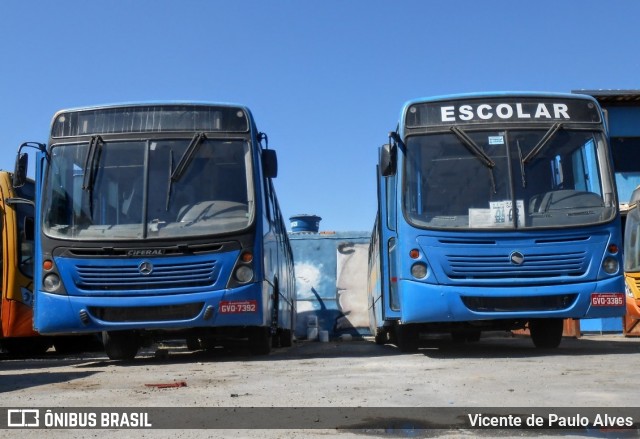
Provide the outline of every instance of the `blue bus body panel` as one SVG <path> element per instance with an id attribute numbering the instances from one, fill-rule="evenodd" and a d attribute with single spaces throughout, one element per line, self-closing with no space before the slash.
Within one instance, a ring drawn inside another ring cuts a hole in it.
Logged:
<path id="1" fill-rule="evenodd" d="M 400 280 L 400 297 L 402 305 L 402 323 L 456 322 L 503 319 L 559 318 L 597 318 L 624 315 L 624 306 L 606 307 L 591 306 L 591 293 L 602 293 L 620 292 L 620 281 L 617 277 L 605 281 L 566 285 L 518 287 L 517 289 L 506 287 L 467 287 L 427 285 L 413 281 Z M 479 298 L 503 298 L 507 299 L 564 295 L 577 295 L 575 300 L 563 309 L 556 310 L 490 311 L 474 311 L 464 304 L 463 299 L 468 297 Z"/>
<path id="2" fill-rule="evenodd" d="M 58 257 L 54 258 L 68 295 L 52 294 L 39 290 L 34 317 L 34 326 L 43 334 L 70 332 L 93 332 L 99 330 L 170 328 L 204 326 L 264 325 L 267 311 L 262 308 L 268 302 L 264 300 L 262 284 L 257 283 L 227 291 L 226 286 L 239 251 L 198 255 L 151 258 L 72 258 Z M 129 318 L 125 321 L 104 321 L 91 312 L 92 308 L 121 308 L 124 314 L 127 308 L 147 308 L 151 314 L 153 307 L 180 307 L 189 304 L 201 304 L 199 312 L 190 318 L 176 319 L 167 318 L 156 321 L 149 317 L 139 320 Z M 256 300 L 257 309 L 254 313 L 218 314 L 220 300 L 229 301 Z M 152 263 L 154 268 L 151 274 L 143 275 L 138 268 L 143 261 Z M 203 315 L 207 306 L 213 306 L 215 311 L 214 318 L 204 320 Z M 82 310 L 87 310 L 91 323 L 83 323 L 79 317 Z"/>
<path id="3" fill-rule="evenodd" d="M 218 327 L 251 325 L 262 326 L 266 325 L 265 316 L 269 314 L 265 308 L 268 304 L 263 295 L 264 290 L 262 283 L 256 283 L 238 288 L 187 294 L 147 297 L 118 297 L 116 304 L 113 297 L 61 296 L 40 291 L 37 304 L 39 310 L 36 324 L 39 332 L 47 334 L 83 332 L 95 332 L 109 330 L 142 329 L 176 329 L 188 327 Z M 90 311 L 92 307 L 120 308 L 124 311 L 137 308 L 148 308 L 150 314 L 154 312 L 152 307 L 178 307 L 195 303 L 199 310 L 193 318 L 169 320 L 155 320 L 150 316 L 149 320 L 116 322 L 101 320 Z M 240 301 L 253 300 L 257 301 L 257 311 L 252 313 L 221 314 L 219 304 L 223 301 Z M 213 306 L 215 310 L 211 318 L 205 319 L 204 314 L 208 306 Z M 89 322 L 83 323 L 79 315 L 83 310 L 88 311 Z"/>

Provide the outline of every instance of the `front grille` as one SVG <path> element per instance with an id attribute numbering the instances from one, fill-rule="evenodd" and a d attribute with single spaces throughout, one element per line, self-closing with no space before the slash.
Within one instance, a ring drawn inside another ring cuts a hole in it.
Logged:
<path id="1" fill-rule="evenodd" d="M 565 294 L 561 295 L 539 296 L 513 297 L 485 297 L 465 296 L 461 298 L 465 306 L 472 311 L 479 312 L 514 312 L 537 311 L 550 311 L 563 310 L 572 306 L 577 299 L 577 294 Z"/>
<path id="2" fill-rule="evenodd" d="M 189 320 L 195 318 L 201 311 L 204 305 L 204 301 L 192 304 L 164 306 L 138 307 L 89 307 L 89 312 L 97 318 L 103 321 L 112 322 L 140 322 L 163 321 Z"/>
<path id="3" fill-rule="evenodd" d="M 79 263 L 76 267 L 75 283 L 80 290 L 151 290 L 186 287 L 202 287 L 214 285 L 217 278 L 216 265 L 214 261 L 179 263 L 172 262 L 168 263 L 153 262 L 153 270 L 149 275 L 144 275 L 140 272 L 137 261 L 130 260 L 115 265 L 86 265 Z"/>
<path id="4" fill-rule="evenodd" d="M 492 279 L 506 277 L 533 278 L 569 276 L 581 276 L 585 274 L 588 265 L 587 254 L 583 251 L 548 254 L 524 254 L 524 263 L 517 265 L 511 262 L 509 254 L 487 255 L 478 254 L 474 255 L 447 255 L 448 267 L 447 274 L 450 279 Z"/>

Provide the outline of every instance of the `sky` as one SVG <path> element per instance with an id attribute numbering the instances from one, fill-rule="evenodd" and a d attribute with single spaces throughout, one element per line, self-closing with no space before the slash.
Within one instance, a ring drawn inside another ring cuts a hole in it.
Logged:
<path id="1" fill-rule="evenodd" d="M 403 103 L 415 98 L 458 93 L 500 91 L 535 91 L 568 92 L 581 89 L 640 89 L 640 1 L 549 0 L 523 1 L 503 0 L 321 0 L 142 0 L 64 1 L 4 0 L 0 1 L 0 169 L 13 170 L 17 147 L 24 141 L 47 142 L 51 118 L 59 109 L 120 102 L 188 100 L 244 104 L 252 110 L 259 130 L 268 133 L 270 147 L 278 152 L 279 174 L 274 183 L 285 219 L 301 213 L 322 216 L 321 231 L 371 231 L 377 204 L 375 168 L 378 148 L 388 140 L 388 132 L 395 129 Z"/>

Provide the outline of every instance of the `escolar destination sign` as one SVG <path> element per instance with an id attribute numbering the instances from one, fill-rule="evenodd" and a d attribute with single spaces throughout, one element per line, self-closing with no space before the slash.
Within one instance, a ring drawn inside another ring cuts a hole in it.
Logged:
<path id="1" fill-rule="evenodd" d="M 417 103 L 409 106 L 406 116 L 406 127 L 413 128 L 437 125 L 488 123 L 506 123 L 551 122 L 577 122 L 598 123 L 601 119 L 599 109 L 593 101 L 585 99 L 498 97 L 500 98 L 470 99 Z"/>

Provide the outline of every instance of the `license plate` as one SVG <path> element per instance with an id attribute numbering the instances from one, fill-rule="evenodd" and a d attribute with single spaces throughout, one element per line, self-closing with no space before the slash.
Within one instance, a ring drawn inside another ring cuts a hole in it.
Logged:
<path id="1" fill-rule="evenodd" d="M 257 300 L 248 300 L 246 301 L 221 301 L 219 305 L 219 312 L 222 314 L 249 313 L 257 312 Z"/>
<path id="2" fill-rule="evenodd" d="M 591 298 L 591 305 L 595 307 L 596 306 L 625 306 L 625 298 L 624 293 L 592 293 Z"/>

